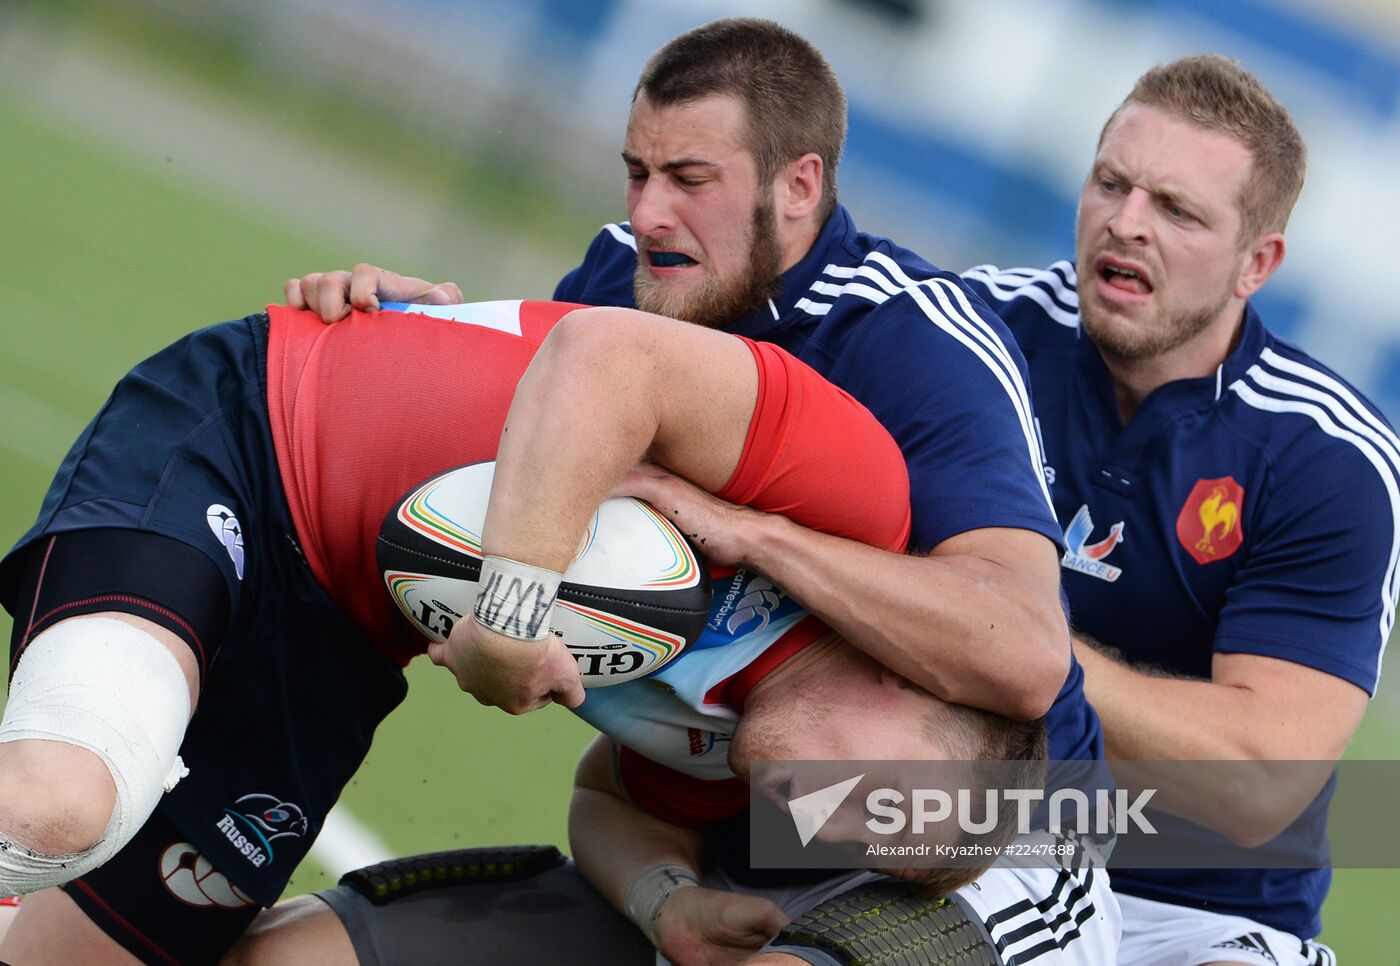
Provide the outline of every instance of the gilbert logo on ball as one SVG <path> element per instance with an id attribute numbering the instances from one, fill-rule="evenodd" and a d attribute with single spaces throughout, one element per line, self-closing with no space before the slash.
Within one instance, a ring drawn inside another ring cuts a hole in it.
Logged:
<path id="1" fill-rule="evenodd" d="M 564 574 L 551 624 L 551 633 L 563 640 L 578 661 L 585 688 L 628 682 L 656 671 L 678 656 L 704 629 L 710 606 L 710 580 L 693 547 L 670 522 L 642 500 L 624 498 L 607 500 L 598 508 L 581 538 L 575 558 Z M 391 509 L 382 525 L 377 546 L 378 561 L 387 589 L 405 616 L 430 639 L 443 640 L 476 602 L 482 557 L 481 536 L 495 463 L 487 462 L 452 469 L 415 487 Z"/>

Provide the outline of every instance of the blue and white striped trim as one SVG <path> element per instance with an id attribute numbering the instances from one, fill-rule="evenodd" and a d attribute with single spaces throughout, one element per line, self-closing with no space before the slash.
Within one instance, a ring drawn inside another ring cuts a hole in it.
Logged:
<path id="1" fill-rule="evenodd" d="M 795 303 L 795 308 L 815 316 L 827 315 L 839 297 L 843 295 L 854 295 L 879 304 L 900 290 L 886 275 L 867 265 L 854 267 L 829 264 L 823 270 L 822 275 L 837 281 L 824 281 L 820 278 L 809 287 L 808 296 Z M 816 300 L 812 296 L 823 297 Z"/>
<path id="2" fill-rule="evenodd" d="M 1017 268 L 1002 270 L 991 264 L 976 266 L 962 273 L 964 278 L 986 285 L 991 297 L 1003 303 L 1019 298 L 1027 298 L 1040 306 L 1053 321 L 1071 328 L 1078 328 L 1080 323 L 1076 271 L 1069 261 L 1062 260 L 1054 263 L 1047 269 Z"/>
<path id="3" fill-rule="evenodd" d="M 604 226 L 603 230 L 610 234 L 615 241 L 637 251 L 637 241 L 630 229 L 630 223 L 609 223 Z"/>
<path id="4" fill-rule="evenodd" d="M 814 315 L 826 315 L 837 299 L 844 296 L 860 298 L 878 305 L 907 292 L 928 318 L 940 329 L 965 347 L 987 366 L 1006 392 L 1017 414 L 1026 441 L 1028 455 L 1047 506 L 1054 516 L 1053 505 L 1043 473 L 1044 455 L 1033 419 L 1029 394 L 1025 382 L 1007 347 L 972 305 L 963 289 L 951 280 L 943 278 L 913 280 L 891 257 L 879 252 L 870 252 L 859 267 L 827 265 L 822 275 L 838 281 L 817 280 L 795 307 Z"/>
<path id="5" fill-rule="evenodd" d="M 1266 348 L 1261 354 L 1260 361 L 1228 387 L 1248 405 L 1267 412 L 1302 414 L 1312 419 L 1324 433 L 1354 445 L 1377 471 L 1390 503 L 1392 535 L 1388 564 L 1380 587 L 1381 613 L 1378 629 L 1380 639 L 1376 671 L 1378 680 L 1386 644 L 1395 623 L 1397 600 L 1400 596 L 1400 439 L 1356 397 L 1352 390 L 1330 374 Z"/>

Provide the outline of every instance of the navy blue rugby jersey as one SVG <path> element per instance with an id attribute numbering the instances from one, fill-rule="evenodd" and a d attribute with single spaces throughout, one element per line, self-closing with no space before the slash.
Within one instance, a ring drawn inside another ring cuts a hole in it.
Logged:
<path id="1" fill-rule="evenodd" d="M 1028 360 L 1056 511 L 1065 529 L 1064 584 L 1075 628 L 1121 651 L 1132 661 L 1208 678 L 1214 652 L 1247 653 L 1289 660 L 1332 674 L 1374 693 L 1386 639 L 1394 624 L 1400 557 L 1400 443 L 1382 415 L 1352 387 L 1295 346 L 1270 333 L 1250 306 L 1237 348 L 1212 376 L 1169 383 L 1152 392 L 1126 427 L 1121 424 L 1108 371 L 1092 341 L 1080 334 L 1075 269 L 1066 261 L 1043 270 L 976 267 L 962 276 L 1006 320 Z M 1244 915 L 1307 938 L 1321 930 L 1318 912 L 1331 877 L 1328 871 L 1122 870 L 1113 873 L 1115 891 Z"/>
<path id="2" fill-rule="evenodd" d="M 846 209 L 838 205 L 806 257 L 782 276 L 780 295 L 761 310 L 730 325 L 726 331 L 782 346 L 867 406 L 898 442 L 909 468 L 912 510 L 911 550 L 924 551 L 959 533 L 986 527 L 1012 527 L 1039 532 L 1059 544 L 1062 533 L 1052 510 L 1027 385 L 1025 362 L 1001 320 L 952 273 L 944 272 L 885 238 L 858 232 Z M 632 307 L 637 244 L 628 224 L 606 225 L 591 245 L 582 264 L 561 281 L 553 296 L 561 301 Z M 1082 670 L 1074 663 L 1047 721 L 1053 759 L 1098 758 L 1103 752 L 1097 719 L 1082 697 Z"/>

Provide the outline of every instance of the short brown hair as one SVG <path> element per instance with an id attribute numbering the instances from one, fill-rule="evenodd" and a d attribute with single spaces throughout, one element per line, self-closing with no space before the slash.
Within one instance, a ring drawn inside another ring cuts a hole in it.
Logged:
<path id="1" fill-rule="evenodd" d="M 1210 130 L 1219 131 L 1235 138 L 1249 150 L 1254 164 L 1237 201 L 1242 218 L 1240 245 L 1267 231 L 1283 231 L 1302 188 L 1306 171 L 1306 147 L 1288 111 L 1278 102 L 1265 86 L 1236 60 L 1215 54 L 1200 54 L 1157 65 L 1140 77 L 1132 91 L 1111 115 L 1100 134 L 1100 146 L 1109 127 L 1127 105 L 1135 103 L 1166 110 Z"/>
<path id="2" fill-rule="evenodd" d="M 983 709 L 939 701 L 924 718 L 924 734 L 945 752 L 949 760 L 964 763 L 970 786 L 984 791 L 993 788 L 1041 788 L 1045 782 L 1048 741 L 1043 718 L 1030 721 L 1011 719 Z M 986 862 L 975 867 L 942 867 L 923 869 L 918 881 L 921 895 L 928 899 L 948 895 L 978 879 L 1017 835 L 1018 803 L 1009 796 L 1001 795 L 996 825 L 989 833 L 963 833 L 957 845 L 982 847 Z"/>
<path id="3" fill-rule="evenodd" d="M 809 42 L 775 22 L 753 18 L 727 18 L 684 32 L 657 51 L 646 63 L 633 94 L 633 102 L 640 93 L 658 107 L 687 103 L 713 94 L 737 97 L 747 108 L 748 147 L 754 157 L 761 185 L 771 183 L 784 165 L 810 152 L 823 160 L 823 221 L 836 205 L 836 171 L 844 145 L 846 130 L 846 100 L 840 84 L 825 58 Z"/>

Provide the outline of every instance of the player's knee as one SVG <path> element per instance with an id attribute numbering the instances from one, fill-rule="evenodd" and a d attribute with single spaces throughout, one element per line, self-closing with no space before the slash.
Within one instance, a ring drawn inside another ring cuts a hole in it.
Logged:
<path id="1" fill-rule="evenodd" d="M 116 789 L 106 765 L 97 755 L 83 748 L 52 741 L 19 740 L 0 744 L 0 836 L 34 852 L 50 856 L 74 855 L 93 849 L 106 831 L 116 803 Z"/>
<path id="2" fill-rule="evenodd" d="M 191 705 L 188 681 L 178 660 L 161 640 L 140 626 L 98 615 L 67 619 L 43 631 L 29 643 L 14 675 L 0 728 L 0 747 L 6 755 L 0 815 L 0 886 L 10 893 L 26 893 L 61 884 L 98 868 L 128 843 L 154 810 L 158 800 L 185 772 L 178 755 Z"/>

